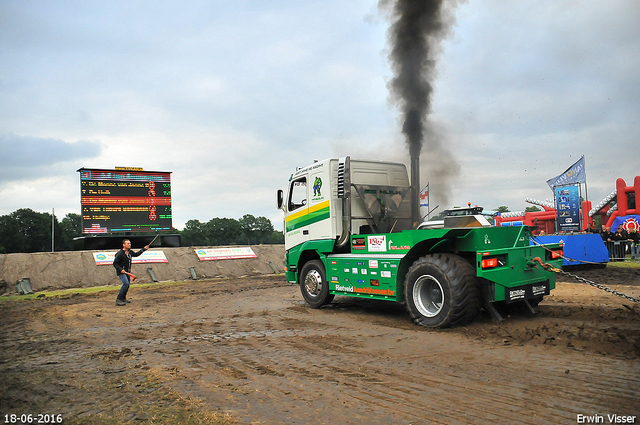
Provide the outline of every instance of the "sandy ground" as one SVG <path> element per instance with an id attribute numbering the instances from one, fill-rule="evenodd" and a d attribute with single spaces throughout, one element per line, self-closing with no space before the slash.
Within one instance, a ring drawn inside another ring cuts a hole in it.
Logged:
<path id="1" fill-rule="evenodd" d="M 107 423 L 378 424 L 551 424 L 578 423 L 581 416 L 603 416 L 603 423 L 610 423 L 607 415 L 635 416 L 635 423 L 640 423 L 640 305 L 562 276 L 557 289 L 541 303 L 535 316 L 514 310 L 504 322 L 493 323 L 487 313 L 466 327 L 433 331 L 413 325 L 402 304 L 338 297 L 326 308 L 315 310 L 305 306 L 297 286 L 287 284 L 282 275 L 192 282 L 185 285 L 130 289 L 131 305 L 115 307 L 115 291 L 1 304 L 2 335 L 0 341 L 0 420 L 7 415 L 44 415 L 62 415 L 63 423 Z M 640 297 L 640 270 L 612 268 L 575 272 L 603 284 L 635 297 Z"/>

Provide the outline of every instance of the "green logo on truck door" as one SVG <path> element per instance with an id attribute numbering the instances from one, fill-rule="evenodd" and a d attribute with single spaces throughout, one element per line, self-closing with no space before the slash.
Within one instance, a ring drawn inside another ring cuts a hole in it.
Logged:
<path id="1" fill-rule="evenodd" d="M 320 177 L 316 177 L 313 184 L 313 192 L 314 192 L 313 196 L 322 196 L 321 193 L 322 181 Z"/>

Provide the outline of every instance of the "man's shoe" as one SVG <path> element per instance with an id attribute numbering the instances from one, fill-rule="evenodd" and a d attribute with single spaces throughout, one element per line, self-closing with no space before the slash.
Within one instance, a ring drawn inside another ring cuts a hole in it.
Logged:
<path id="1" fill-rule="evenodd" d="M 118 300 L 120 299 L 116 300 L 116 306 L 123 306 L 127 304 L 127 302 L 122 300 Z"/>
<path id="2" fill-rule="evenodd" d="M 131 301 L 129 300 L 125 300 L 125 303 L 131 303 Z"/>

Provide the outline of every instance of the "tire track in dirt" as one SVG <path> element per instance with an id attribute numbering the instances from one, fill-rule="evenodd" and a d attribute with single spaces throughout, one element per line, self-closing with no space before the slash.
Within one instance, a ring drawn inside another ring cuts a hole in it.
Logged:
<path id="1" fill-rule="evenodd" d="M 266 375 L 269 379 L 262 378 L 259 386 L 249 382 L 250 388 L 265 393 L 293 393 L 296 385 L 304 384 L 307 392 L 327 394 L 327 384 L 340 388 L 334 395 L 336 399 L 348 399 L 370 413 L 366 419 L 375 421 L 378 415 L 393 411 L 393 418 L 411 421 L 421 420 L 444 423 L 491 420 L 501 423 L 509 419 L 519 423 L 537 423 L 541 420 L 553 422 L 570 411 L 576 414 L 590 411 L 593 405 L 595 392 L 605 407 L 613 398 L 625 405 L 633 405 L 639 394 L 637 386 L 625 388 L 628 379 L 615 380 L 614 370 L 618 368 L 617 362 L 607 368 L 607 360 L 594 367 L 590 358 L 583 362 L 574 356 L 570 362 L 555 359 L 549 366 L 549 354 L 530 353 L 523 358 L 509 358 L 512 347 L 486 348 L 460 342 L 454 334 L 416 329 L 395 328 L 393 322 L 387 324 L 386 329 L 367 329 L 361 316 L 342 311 L 338 315 L 322 311 L 305 311 L 295 306 L 286 310 L 287 319 L 276 325 L 271 321 L 263 323 L 254 316 L 234 316 L 234 324 L 229 333 L 220 335 L 219 342 L 209 348 L 228 365 L 233 364 L 234 378 L 244 380 L 253 375 Z M 536 399 L 558 400 L 545 405 L 543 409 L 532 413 L 531 419 L 523 418 L 523 414 Z M 428 340 L 435 337 L 440 340 L 430 352 L 414 342 L 398 348 L 398 341 Z M 366 346 L 394 347 L 394 351 L 380 350 L 372 354 Z M 414 355 L 411 362 L 398 353 L 417 351 L 424 356 Z M 449 408 L 452 394 L 457 394 L 456 408 Z M 456 351 L 464 352 L 462 360 L 457 360 Z M 458 350 L 452 352 L 448 345 L 459 345 Z M 278 327 L 287 329 L 281 332 L 268 331 Z M 254 329 L 246 332 L 237 332 L 237 328 Z M 355 361 L 367 356 L 376 360 Z M 450 344 L 442 341 L 443 337 L 452 340 Z M 322 404 L 333 405 L 328 399 Z M 334 323 L 336 317 L 341 324 Z"/>
<path id="2" fill-rule="evenodd" d="M 0 371 L 10 384 L 11 406 L 27 406 L 28 394 L 16 386 L 23 375 L 33 377 L 25 391 L 38 390 L 38 405 L 77 416 L 106 411 L 124 403 L 122 418 L 133 418 L 136 402 L 151 409 L 158 408 L 159 399 L 142 384 L 137 402 L 127 401 L 118 391 L 137 388 L 148 374 L 183 399 L 198 398 L 206 409 L 230 412 L 239 423 L 286 424 L 492 423 L 501 424 L 576 423 L 576 414 L 606 414 L 637 415 L 640 411 L 640 364 L 635 346 L 640 339 L 640 315 L 611 296 L 577 285 L 563 285 L 539 306 L 541 313 L 531 318 L 515 312 L 506 322 L 492 323 L 485 315 L 463 329 L 429 330 L 414 326 L 402 305 L 337 297 L 334 304 L 315 311 L 303 303 L 297 287 L 264 277 L 257 282 L 238 280 L 134 292 L 134 302 L 125 308 L 115 308 L 110 295 L 81 296 L 65 300 L 10 306 L 2 316 L 7 328 L 0 341 Z M 76 406 L 55 405 L 60 390 L 64 390 L 59 403 L 84 400 Z M 99 386 L 100 377 L 111 379 L 113 387 Z M 80 383 L 58 377 L 70 372 Z"/>

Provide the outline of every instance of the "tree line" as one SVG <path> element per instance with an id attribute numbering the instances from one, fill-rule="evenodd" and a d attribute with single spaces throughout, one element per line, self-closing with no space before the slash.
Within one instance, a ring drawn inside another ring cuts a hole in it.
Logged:
<path id="1" fill-rule="evenodd" d="M 6 215 L 0 216 L 0 254 L 17 253 L 50 252 L 52 248 L 52 228 L 53 226 L 54 251 L 70 251 L 74 249 L 74 239 L 82 235 L 82 219 L 80 215 L 71 213 L 67 215 L 59 221 L 57 217 L 49 213 L 40 213 L 24 207 Z M 182 231 L 173 228 L 171 233 L 180 235 L 182 246 L 255 245 L 260 244 L 284 244 L 284 236 L 282 232 L 274 230 L 273 226 L 270 220 L 264 217 L 255 217 L 248 213 L 238 220 L 231 218 L 215 218 L 203 223 L 198 220 L 189 220 Z"/>
<path id="2" fill-rule="evenodd" d="M 275 231 L 270 220 L 264 217 L 255 217 L 250 214 L 245 214 L 242 218 L 238 220 L 231 218 L 214 218 L 205 223 L 203 223 L 198 220 L 191 220 L 187 221 L 183 230 L 179 232 L 181 237 L 181 245 L 186 246 L 209 246 L 232 245 L 277 244 L 284 244 L 284 234 L 280 231 Z"/>
<path id="3" fill-rule="evenodd" d="M 26 253 L 52 251 L 52 224 L 55 237 L 55 251 L 73 250 L 73 238 L 81 234 L 81 216 L 76 214 L 67 214 L 60 222 L 49 213 L 40 213 L 24 207 L 7 215 L 0 216 L 0 253 Z"/>

